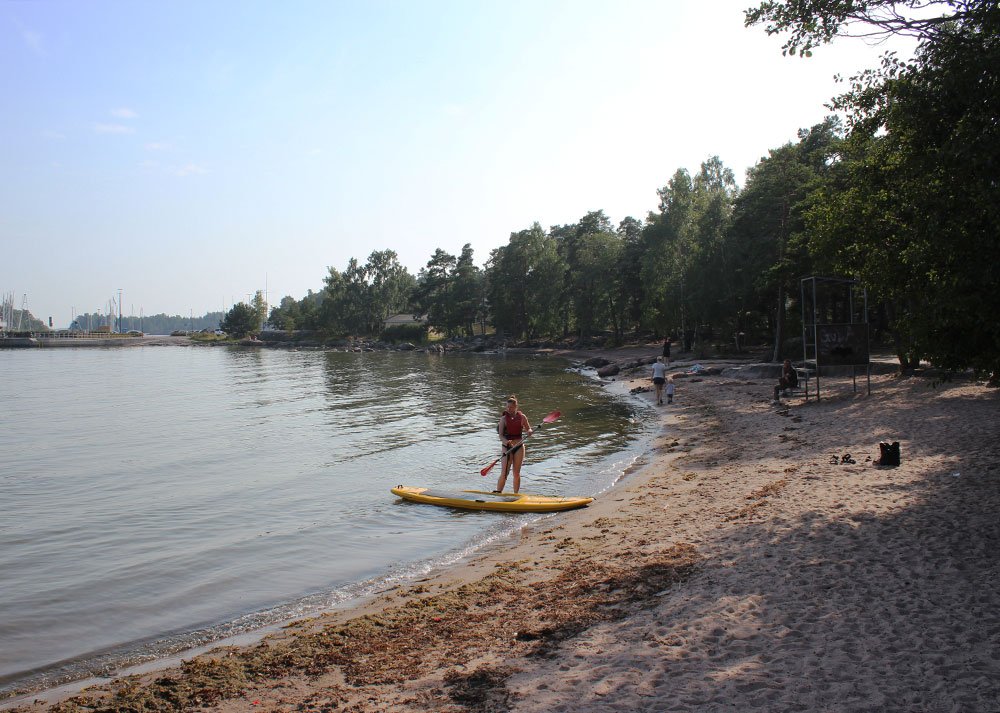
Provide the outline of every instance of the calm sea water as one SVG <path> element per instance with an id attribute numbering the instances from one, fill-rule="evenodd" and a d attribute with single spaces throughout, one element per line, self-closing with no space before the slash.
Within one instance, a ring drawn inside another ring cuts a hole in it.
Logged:
<path id="1" fill-rule="evenodd" d="M 506 394 L 516 392 L 534 426 L 556 408 L 564 415 L 533 437 L 523 473 L 522 490 L 547 494 L 596 494 L 610 486 L 635 459 L 647 437 L 636 403 L 613 395 L 560 359 L 527 356 L 255 351 L 231 348 L 138 347 L 111 349 L 1 350 L 0 519 L 0 697 L 27 686 L 51 685 L 103 672 L 330 607 L 459 558 L 514 531 L 535 516 L 462 512 L 402 502 L 388 492 L 395 484 L 491 489 L 499 466 L 485 479 L 478 472 L 499 454 L 494 428 Z"/>

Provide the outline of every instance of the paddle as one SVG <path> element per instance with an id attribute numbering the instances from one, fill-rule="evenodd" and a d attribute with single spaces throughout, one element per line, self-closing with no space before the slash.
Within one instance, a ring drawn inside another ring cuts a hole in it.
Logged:
<path id="1" fill-rule="evenodd" d="M 506 450 L 500 457 L 484 468 L 480 472 L 482 476 L 486 476 L 499 461 L 504 457 L 512 453 L 521 448 L 525 440 L 534 434 L 528 434 L 515 445 Z M 544 417 L 536 430 L 540 430 L 543 425 L 556 421 L 561 416 L 561 412 L 557 410 L 550 413 Z"/>

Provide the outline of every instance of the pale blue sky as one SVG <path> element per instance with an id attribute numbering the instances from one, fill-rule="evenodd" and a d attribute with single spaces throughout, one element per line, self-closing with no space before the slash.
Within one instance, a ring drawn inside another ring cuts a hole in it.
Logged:
<path id="1" fill-rule="evenodd" d="M 352 255 L 362 262 L 374 250 L 392 248 L 414 275 L 438 247 L 455 254 L 471 242 L 479 265 L 517 229 L 575 222 L 589 211 L 603 209 L 615 223 L 628 215 L 643 219 L 657 204 L 656 192 L 680 166 L 695 172 L 702 161 L 716 153 L 741 181 L 748 166 L 827 114 L 822 104 L 841 89 L 832 79 L 875 64 L 883 48 L 845 39 L 805 60 L 781 57 L 780 40 L 743 26 L 743 11 L 753 0 L 309 1 L 211 1 L 0 0 L 0 293 L 23 297 L 33 315 L 66 327 L 72 314 L 98 310 L 122 288 L 125 312 L 197 314 L 227 308 L 266 284 L 271 301 L 321 289 L 328 265 L 343 269 Z"/>

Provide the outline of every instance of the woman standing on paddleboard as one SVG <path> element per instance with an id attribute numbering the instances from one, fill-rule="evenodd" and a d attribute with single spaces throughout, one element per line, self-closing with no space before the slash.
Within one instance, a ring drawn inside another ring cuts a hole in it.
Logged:
<path id="1" fill-rule="evenodd" d="M 498 432 L 504 451 L 502 473 L 497 484 L 496 492 L 503 492 L 509 470 L 513 465 L 513 492 L 519 492 L 520 480 L 520 471 L 524 456 L 524 447 L 522 440 L 533 432 L 527 417 L 519 409 L 516 395 L 511 395 L 506 401 L 506 408 L 499 421 Z"/>

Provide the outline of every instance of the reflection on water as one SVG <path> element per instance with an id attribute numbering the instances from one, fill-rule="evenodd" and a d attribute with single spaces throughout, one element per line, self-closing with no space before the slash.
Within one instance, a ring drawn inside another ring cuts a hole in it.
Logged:
<path id="1" fill-rule="evenodd" d="M 103 662 L 111 666 L 317 609 L 460 555 L 519 526 L 525 516 L 457 512 L 400 502 L 387 489 L 399 483 L 456 489 L 492 486 L 478 471 L 500 454 L 495 428 L 507 394 L 518 393 L 524 411 L 536 426 L 549 411 L 561 410 L 562 418 L 539 431 L 529 445 L 521 487 L 532 493 L 589 495 L 605 489 L 630 463 L 643 435 L 630 403 L 615 399 L 560 360 L 522 356 L 306 352 L 153 347 L 115 350 L 71 349 L 0 353 L 8 378 L 0 382 L 7 418 L 0 440 L 6 463 L 0 475 L 0 565 L 5 593 L 0 600 L 0 693 L 21 683 L 77 676 Z"/>

